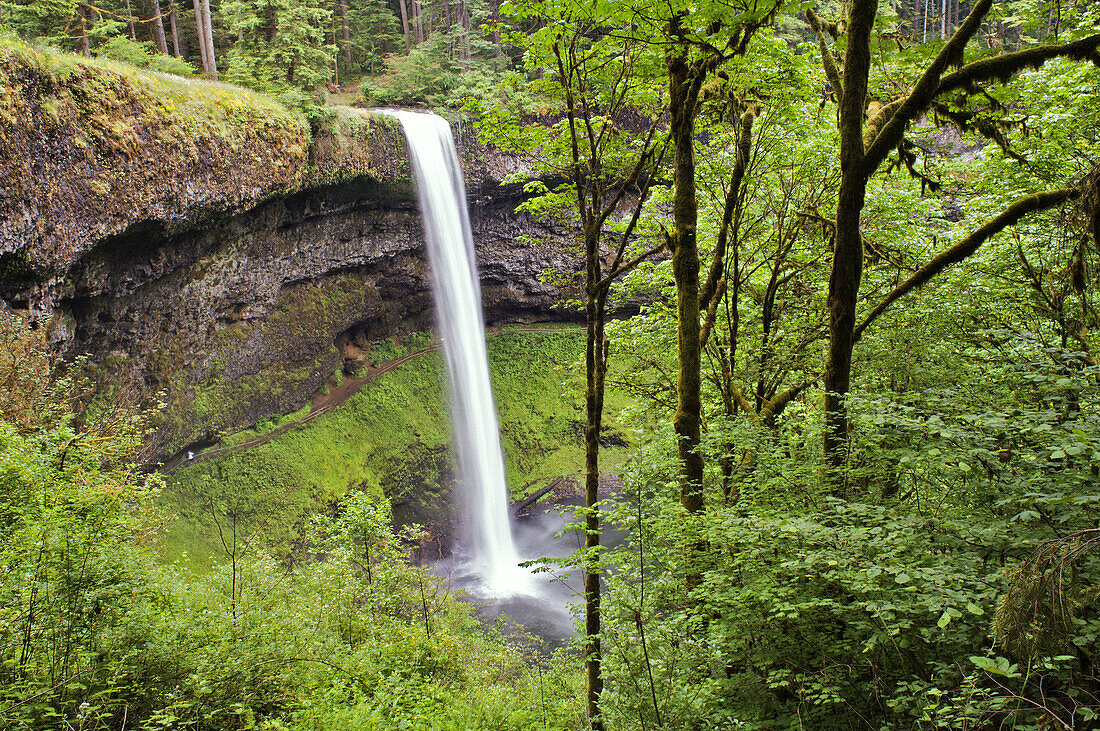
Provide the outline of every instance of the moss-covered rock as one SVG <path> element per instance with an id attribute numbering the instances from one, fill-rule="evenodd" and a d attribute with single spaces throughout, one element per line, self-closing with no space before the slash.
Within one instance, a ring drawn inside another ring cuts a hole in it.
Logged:
<path id="1" fill-rule="evenodd" d="M 401 132 L 393 120 L 351 109 L 338 110 L 330 127 L 314 139 L 304 115 L 267 97 L 230 85 L 157 73 L 112 62 L 40 50 L 8 39 L 0 41 L 0 254 L 23 264 L 24 281 L 31 272 L 61 277 L 98 242 L 152 221 L 167 235 L 195 228 L 218 217 L 249 209 L 265 199 L 363 177 L 410 188 Z M 9 270 L 4 278 L 10 294 L 14 278 Z"/>
<path id="2" fill-rule="evenodd" d="M 164 75 L 115 63 L 44 51 L 0 39 L 0 305 L 51 321 L 50 340 L 69 356 L 87 354 L 109 382 L 128 381 L 135 392 L 168 403 L 151 452 L 157 457 L 300 407 L 341 363 L 336 341 L 349 330 L 379 337 L 428 326 L 431 304 L 404 138 L 395 119 L 360 109 L 337 108 L 312 126 L 299 111 L 230 85 Z M 538 279 L 542 271 L 571 265 L 559 241 L 566 234 L 515 215 L 517 188 L 500 185 L 496 164 L 487 158 L 467 169 L 485 178 L 469 182 L 473 223 L 491 322 L 550 317 L 559 292 Z M 468 140 L 462 156 L 469 162 L 485 151 Z"/>

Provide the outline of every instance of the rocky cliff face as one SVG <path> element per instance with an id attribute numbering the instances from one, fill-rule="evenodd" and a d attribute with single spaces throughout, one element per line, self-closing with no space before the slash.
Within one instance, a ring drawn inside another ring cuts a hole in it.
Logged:
<path id="1" fill-rule="evenodd" d="M 298 409 L 343 363 L 340 345 L 354 335 L 357 343 L 431 325 L 431 302 L 418 213 L 408 176 L 403 140 L 393 123 L 355 110 L 341 110 L 322 132 L 313 132 L 294 114 L 227 86 L 194 84 L 58 57 L 43 57 L 28 49 L 0 47 L 0 76 L 7 91 L 0 99 L 0 178 L 0 297 L 8 308 L 49 322 L 52 341 L 69 358 L 85 353 L 106 382 L 131 384 L 144 398 L 160 393 L 167 404 L 150 453 L 160 458 L 188 445 L 245 427 L 270 414 Z M 561 292 L 538 279 L 546 269 L 569 269 L 563 233 L 513 213 L 521 193 L 500 183 L 509 162 L 467 140 L 464 144 L 472 222 L 482 276 L 487 321 L 510 322 L 549 318 Z"/>

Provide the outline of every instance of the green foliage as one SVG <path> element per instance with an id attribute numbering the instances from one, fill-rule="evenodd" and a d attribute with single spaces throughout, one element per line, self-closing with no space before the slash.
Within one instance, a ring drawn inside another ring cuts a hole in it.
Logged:
<path id="1" fill-rule="evenodd" d="M 850 443 L 839 478 L 820 462 L 822 373 L 839 164 L 831 84 L 814 66 L 820 53 L 804 22 L 792 15 L 707 78 L 695 140 L 700 243 L 708 257 L 719 230 L 740 113 L 754 110 L 752 158 L 724 269 L 724 294 L 703 360 L 707 510 L 691 518 L 680 509 L 670 416 L 676 386 L 675 293 L 667 260 L 641 267 L 614 295 L 643 305 L 640 314 L 610 326 L 612 404 L 638 436 L 622 494 L 605 502 L 606 516 L 627 537 L 607 563 L 603 711 L 608 728 L 1092 728 L 1099 715 L 1098 641 L 1100 414 L 1096 357 L 1097 212 L 1089 194 L 1060 211 L 1027 219 L 883 314 L 855 350 Z M 156 517 L 147 506 L 158 486 L 124 467 L 135 438 L 92 428 L 110 410 L 94 400 L 80 420 L 70 414 L 74 379 L 46 390 L 46 344 L 18 326 L 4 332 L 0 373 L 12 373 L 10 395 L 0 395 L 0 573 L 0 722 L 39 727 L 120 727 L 120 713 L 146 728 L 576 728 L 582 687 L 566 660 L 526 658 L 478 632 L 470 612 L 403 558 L 419 532 L 393 533 L 390 501 L 398 519 L 445 519 L 450 464 L 440 364 L 419 358 L 366 389 L 343 407 L 258 449 L 180 471 L 164 492 L 180 517 L 158 541 L 162 557 L 187 554 L 202 572 L 158 568 L 139 546 Z M 215 7 L 215 35 L 232 79 L 276 94 L 320 128 L 335 123 L 315 93 L 338 61 L 345 71 L 391 72 L 362 86 L 368 102 L 460 106 L 479 116 L 483 140 L 525 157 L 523 212 L 558 223 L 572 220 L 577 190 L 565 184 L 573 140 L 562 113 L 565 88 L 577 94 L 608 154 L 584 168 L 582 179 L 616 182 L 629 173 L 647 120 L 665 118 L 666 13 L 683 11 L 684 44 L 720 49 L 735 23 L 728 3 L 504 3 L 499 27 L 488 5 L 469 3 L 470 23 L 440 22 L 401 60 L 395 13 L 381 2 L 348 2 L 352 61 L 345 60 L 338 6 L 306 0 L 227 0 Z M 863 314 L 916 268 L 1028 191 L 1096 179 L 1099 86 L 1095 67 L 1054 60 L 1008 84 L 979 84 L 912 127 L 895 166 L 870 180 L 862 211 Z M 581 354 L 576 334 L 495 338 L 490 344 L 513 493 L 580 467 L 580 401 L 573 364 Z M 929 2 L 881 7 L 872 53 L 868 115 L 908 91 L 958 17 L 929 33 Z M 139 89 L 164 84 L 158 116 L 238 144 L 241 129 L 293 126 L 300 116 L 217 86 L 193 93 L 128 69 Z M 1095 32 L 1095 8 L 1020 1 L 999 6 L 975 55 Z M 0 25 L 74 48 L 75 2 L 4 0 Z M 211 388 L 195 399 L 193 414 L 204 422 L 299 375 L 283 372 Z M 90 43 L 109 58 L 154 68 L 169 61 L 125 37 L 119 14 L 95 19 Z M 632 244 L 661 242 L 669 215 L 669 153 Z M 359 306 L 351 291 L 294 302 L 323 322 L 329 307 Z M 431 345 L 423 339 L 376 344 L 370 359 L 384 361 Z M 519 68 L 489 36 L 496 31 L 526 54 Z M 554 50 L 582 59 L 561 79 Z M 198 95 L 202 114 L 174 112 Z M 845 10 L 830 1 L 817 9 L 822 18 Z M 966 121 L 967 130 L 944 132 L 947 118 Z M 622 232 L 625 222 L 612 215 L 606 232 Z M 307 326 L 287 313 L 288 334 Z M 798 394 L 769 411 L 792 386 Z"/>
<path id="2" fill-rule="evenodd" d="M 301 729 L 368 728 L 479 729 L 574 728 L 578 718 L 577 674 L 566 660 L 524 654 L 480 628 L 469 605 L 456 600 L 436 578 L 409 563 L 406 551 L 420 538 L 414 528 L 395 534 L 388 504 L 358 491 L 301 526 L 300 540 L 312 550 L 291 565 L 277 561 L 256 542 L 242 540 L 201 578 L 155 562 L 142 546 L 165 519 L 149 506 L 161 482 L 120 461 L 126 429 L 111 434 L 87 421 L 80 428 L 67 410 L 73 383 L 69 378 L 48 386 L 49 359 L 27 326 L 4 316 L 5 348 L 0 351 L 0 369 L 18 365 L 20 395 L 39 389 L 53 406 L 36 422 L 16 407 L 23 401 L 5 400 L 0 421 L 0 642 L 0 724 L 10 728 L 156 729 Z M 244 493 L 232 475 L 205 482 L 203 498 L 226 536 L 233 522 L 258 522 L 282 497 Z"/>
<path id="3" fill-rule="evenodd" d="M 390 61 L 387 75 L 376 82 L 364 82 L 361 86 L 361 93 L 366 103 L 373 105 L 399 104 L 432 106 L 459 109 L 468 104 L 499 97 L 520 90 L 515 84 L 510 61 L 493 40 L 477 31 L 479 26 L 486 27 L 490 25 L 488 8 L 480 1 L 463 4 L 462 9 L 469 13 L 474 32 L 467 32 L 459 23 L 431 34 L 423 42 L 414 45 L 407 55 Z"/>
<path id="4" fill-rule="evenodd" d="M 229 67 L 226 80 L 269 93 L 280 93 L 291 89 L 314 90 L 330 80 L 334 46 L 326 44 L 325 29 L 332 26 L 332 9 L 318 0 L 229 0 L 222 6 L 230 29 L 237 39 L 228 55 Z"/>
<path id="5" fill-rule="evenodd" d="M 1095 593 L 1100 567 L 1093 527 L 1099 509 L 1094 477 L 1100 465 L 1100 401 L 1095 368 L 1071 352 L 1044 346 L 1033 338 L 994 330 L 959 348 L 959 341 L 926 344 L 936 352 L 932 368 L 900 395 L 851 400 L 857 427 L 847 479 L 862 502 L 827 497 L 820 484 L 819 427 L 802 415 L 767 430 L 740 420 L 712 421 L 705 444 L 713 466 L 724 450 L 736 449 L 733 500 L 723 501 L 717 469 L 709 475 L 709 510 L 693 523 L 679 509 L 668 423 L 646 440 L 627 475 L 628 487 L 609 516 L 633 537 L 611 560 L 605 641 L 608 680 L 605 709 L 615 728 L 653 727 L 660 718 L 665 727 L 850 728 L 870 719 L 883 728 L 971 728 L 1002 724 L 1038 729 L 1044 717 L 1090 718 L 1100 681 L 1089 662 L 1100 638 Z M 685 545 L 702 545 L 702 585 L 685 589 Z"/>
<path id="6" fill-rule="evenodd" d="M 349 3 L 349 22 L 352 38 L 352 67 L 346 71 L 358 70 L 373 75 L 383 71 L 386 57 L 404 49 L 399 19 L 393 10 L 383 0 L 364 0 L 358 3 Z"/>
<path id="7" fill-rule="evenodd" d="M 112 37 L 103 43 L 98 50 L 99 55 L 141 68 L 145 68 L 155 71 L 183 76 L 191 76 L 195 70 L 186 61 L 170 56 L 153 52 L 152 43 L 138 43 L 122 35 Z"/>
<path id="8" fill-rule="evenodd" d="M 169 480 L 166 495 L 180 516 L 163 541 L 164 555 L 186 553 L 195 566 L 204 567 L 224 552 L 210 500 L 228 492 L 254 517 L 242 522 L 242 535 L 252 536 L 277 556 L 288 557 L 312 514 L 353 488 L 391 499 L 401 521 L 432 522 L 432 530 L 445 523 L 452 509 L 447 488 L 453 468 L 447 413 L 438 406 L 445 401 L 446 376 L 439 355 L 432 353 L 414 359 L 368 383 L 342 406 L 261 446 L 176 471 Z M 569 396 L 583 341 L 581 332 L 566 327 L 558 334 L 504 332 L 490 337 L 488 347 L 506 459 L 508 483 L 515 494 L 578 471 L 582 462 L 583 405 L 577 394 Z M 431 347 L 431 335 L 419 332 L 398 343 L 389 338 L 371 346 L 370 360 L 380 363 Z M 623 459 L 625 449 L 608 450 L 609 465 Z M 616 410 L 627 404 L 619 399 L 610 402 Z M 608 434 L 614 433 L 615 423 L 609 419 Z"/>
<path id="9" fill-rule="evenodd" d="M 14 387 L 0 410 L 0 531 L 6 537 L 0 547 L 0 704 L 4 723 L 46 728 L 80 715 L 90 727 L 101 727 L 113 716 L 125 687 L 116 682 L 121 658 L 102 654 L 103 637 L 124 622 L 132 596 L 146 591 L 147 569 L 134 539 L 149 528 L 148 503 L 161 481 L 141 476 L 126 458 L 137 423 L 126 418 L 112 424 L 86 417 L 80 425 L 70 409 L 87 392 L 74 374 L 50 384 L 47 378 L 51 365 L 47 350 L 38 346 L 41 336 L 23 323 L 0 314 L 4 342 L 0 363 Z M 24 412 L 25 405 L 48 403 L 48 407 Z"/>
<path id="10" fill-rule="evenodd" d="M 0 19 L 15 33 L 24 38 L 50 40 L 59 40 L 64 34 L 65 27 L 74 14 L 78 4 L 77 0 L 3 0 L 0 4 Z"/>
<path id="11" fill-rule="evenodd" d="M 396 62 L 387 86 L 381 87 L 369 84 L 363 84 L 362 94 L 370 104 L 399 104 L 440 106 L 457 89 L 462 80 L 462 69 L 458 60 L 452 57 L 450 49 L 453 45 L 453 38 L 443 34 L 436 34 L 424 43 L 414 47 L 410 53 Z"/>

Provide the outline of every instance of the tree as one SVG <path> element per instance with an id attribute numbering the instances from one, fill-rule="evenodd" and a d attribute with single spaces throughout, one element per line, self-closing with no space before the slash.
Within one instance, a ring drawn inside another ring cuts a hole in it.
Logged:
<path id="1" fill-rule="evenodd" d="M 169 10 L 169 16 L 173 48 L 173 55 L 178 58 L 182 58 L 187 55 L 186 47 L 183 42 L 180 36 L 178 27 L 179 23 L 175 4 L 175 0 L 168 0 Z"/>
<path id="2" fill-rule="evenodd" d="M 228 0 L 223 7 L 231 31 L 237 38 L 229 54 L 228 80 L 264 91 L 277 93 L 296 88 L 310 90 L 328 83 L 336 47 L 325 42 L 326 29 L 332 26 L 332 10 L 318 0 Z"/>
<path id="3" fill-rule="evenodd" d="M 895 149 L 901 162 L 912 170 L 915 157 L 907 145 L 906 129 L 929 109 L 961 95 L 963 104 L 987 84 L 1012 77 L 1020 71 L 1059 57 L 1097 60 L 1100 33 L 1072 41 L 1042 45 L 964 63 L 965 49 L 979 30 L 992 5 L 992 0 L 979 0 L 960 27 L 927 64 L 908 91 L 868 109 L 868 87 L 872 50 L 872 33 L 877 12 L 877 0 L 853 0 L 846 21 L 846 45 L 842 64 L 838 64 L 828 41 L 840 37 L 840 27 L 807 10 L 807 19 L 818 36 L 823 66 L 837 100 L 841 176 L 835 223 L 834 253 L 829 284 L 829 351 L 825 371 L 825 415 L 824 452 L 837 480 L 837 472 L 845 463 L 849 424 L 843 400 L 850 388 L 853 348 L 856 338 L 855 314 L 863 271 L 864 250 L 861 221 L 868 181 Z M 1061 204 L 1073 194 L 1068 188 L 1027 195 L 975 231 L 968 241 L 934 259 L 910 280 L 909 290 L 977 250 L 990 237 L 1032 212 Z M 995 127 L 981 125 L 977 127 L 996 139 Z M 954 115 L 957 122 L 967 119 L 966 114 Z"/>
<path id="4" fill-rule="evenodd" d="M 163 21 L 163 17 L 160 6 L 159 0 L 151 0 L 151 15 L 150 19 L 153 29 L 157 47 L 160 53 L 164 54 L 168 54 L 168 50 Z"/>
<path id="5" fill-rule="evenodd" d="M 362 2 L 351 4 L 349 10 L 350 38 L 347 57 L 350 69 L 359 68 L 370 74 L 377 74 L 385 69 L 385 58 L 400 51 L 403 45 L 399 20 L 392 10 L 381 0 L 363 0 Z"/>
<path id="6" fill-rule="evenodd" d="M 700 317 L 713 305 L 721 287 L 728 223 L 739 198 L 751 138 L 752 110 L 740 114 L 742 136 L 738 145 L 740 165 L 735 166 L 729 188 L 719 245 L 715 247 L 715 258 L 704 287 L 700 288 L 700 262 L 698 238 L 698 208 L 695 152 L 697 119 L 700 112 L 703 88 L 722 65 L 746 53 L 755 32 L 772 21 L 781 3 L 736 5 L 738 13 L 728 19 L 728 8 L 708 8 L 702 13 L 688 13 L 687 9 L 674 8 L 667 22 L 668 43 L 665 58 L 669 89 L 669 130 L 674 152 L 673 167 L 672 231 L 666 234 L 666 242 L 671 253 L 677 301 L 678 378 L 676 411 L 673 420 L 681 469 L 679 479 L 681 505 L 690 516 L 702 513 L 704 505 L 704 460 L 700 448 L 702 418 L 702 352 L 705 339 Z M 693 560 L 703 547 L 702 539 L 691 539 L 685 577 L 688 588 L 696 586 L 702 578 Z"/>
<path id="7" fill-rule="evenodd" d="M 212 33 L 210 29 L 211 17 L 210 17 L 208 0 L 193 0 L 196 23 L 197 39 L 200 51 L 203 74 L 216 79 L 217 74 L 213 48 Z M 208 40 L 208 31 L 210 34 Z"/>
<path id="8" fill-rule="evenodd" d="M 586 328 L 585 373 L 585 543 L 580 557 L 584 584 L 585 647 L 588 722 L 593 730 L 605 727 L 599 706 L 603 682 L 601 667 L 600 630 L 601 577 L 604 572 L 600 544 L 600 445 L 609 354 L 606 330 L 611 286 L 661 248 L 661 244 L 646 246 L 638 235 L 650 190 L 668 145 L 656 131 L 661 117 L 661 99 L 655 92 L 654 66 L 649 47 L 626 30 L 630 21 L 607 8 L 569 2 L 528 5 L 520 12 L 503 5 L 502 12 L 515 12 L 517 19 L 538 22 L 543 29 L 523 39 L 526 65 L 533 70 L 549 65 L 551 72 L 539 87 L 561 105 L 564 119 L 549 130 L 539 130 L 537 141 L 529 138 L 529 127 L 513 144 L 517 149 L 538 150 L 537 173 L 567 181 L 553 190 L 538 182 L 531 187 L 542 194 L 521 207 L 540 216 L 559 216 L 563 210 L 575 205 L 584 269 L 582 289 Z M 498 129 L 519 130 L 493 122 Z"/>

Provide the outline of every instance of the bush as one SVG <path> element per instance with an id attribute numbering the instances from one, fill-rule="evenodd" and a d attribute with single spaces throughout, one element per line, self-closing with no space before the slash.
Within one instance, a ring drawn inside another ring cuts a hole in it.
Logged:
<path id="1" fill-rule="evenodd" d="M 304 482 L 293 472 L 263 483 L 266 493 L 254 491 L 248 473 L 206 479 L 194 505 L 208 511 L 225 550 L 223 561 L 201 576 L 155 562 L 145 545 L 168 521 L 150 506 L 161 482 L 122 462 L 132 440 L 120 433 L 136 422 L 123 419 L 114 433 L 89 418 L 79 427 L 69 407 L 83 392 L 65 378 L 52 385 L 47 378 L 53 364 L 37 332 L 0 312 L 0 373 L 11 373 L 12 394 L 0 393 L 0 645 L 0 724 L 3 728 L 158 729 L 226 730 L 239 729 L 527 729 L 537 717 L 545 729 L 577 728 L 580 715 L 577 665 L 521 653 L 481 630 L 470 605 L 458 601 L 437 578 L 408 562 L 406 550 L 419 536 L 395 533 L 388 503 L 356 491 L 315 519 L 293 526 L 302 548 L 293 561 L 279 559 L 259 546 L 254 534 L 241 530 L 244 516 L 259 530 L 270 530 L 264 514 Z"/>
<path id="2" fill-rule="evenodd" d="M 890 398 L 850 397 L 854 426 L 848 500 L 823 495 L 821 458 L 804 452 L 805 442 L 819 443 L 805 424 L 735 429 L 714 419 L 703 447 L 717 451 L 736 444 L 733 499 L 723 502 L 718 474 L 710 475 L 707 511 L 695 519 L 683 515 L 678 496 L 671 434 L 659 433 L 638 455 L 614 521 L 630 531 L 633 541 L 609 561 L 615 569 L 605 602 L 606 711 L 614 728 L 953 728 L 1068 728 L 1100 718 L 1100 678 L 1093 660 L 1100 648 L 1100 614 L 1096 602 L 1100 577 L 1100 499 L 1095 486 L 1100 464 L 1100 369 L 1076 355 L 1020 338 L 1000 342 L 1014 357 L 998 371 L 985 367 L 981 384 L 937 383 Z"/>
<path id="3" fill-rule="evenodd" d="M 113 36 L 101 45 L 99 49 L 100 55 L 114 60 L 159 72 L 185 76 L 193 76 L 194 68 L 184 60 L 167 55 L 153 52 L 151 44 L 136 42 L 124 36 Z"/>

